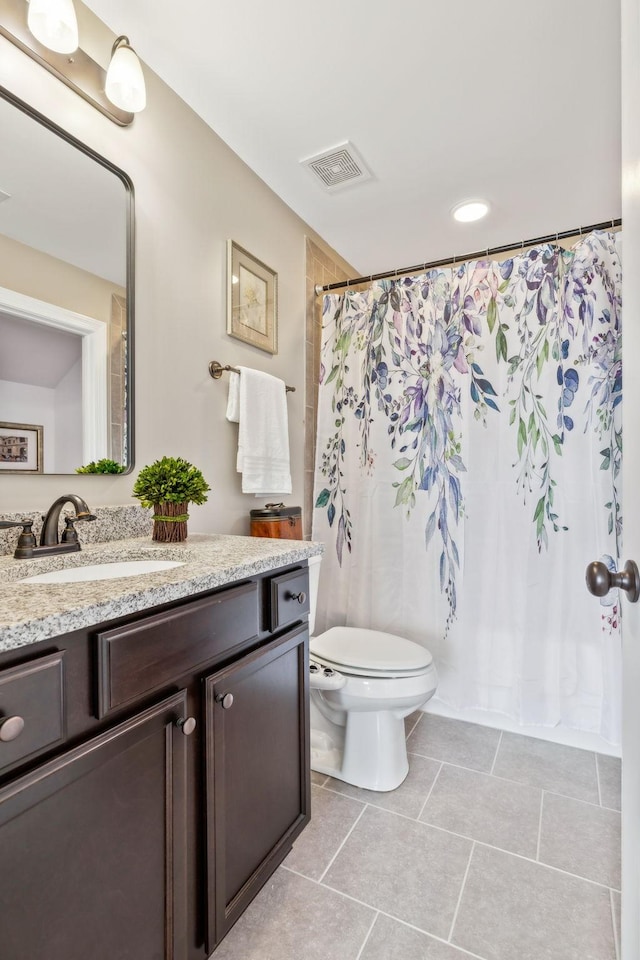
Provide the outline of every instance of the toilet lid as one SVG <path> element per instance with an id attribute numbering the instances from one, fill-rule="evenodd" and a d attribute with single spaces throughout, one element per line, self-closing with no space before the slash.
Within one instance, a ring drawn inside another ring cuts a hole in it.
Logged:
<path id="1" fill-rule="evenodd" d="M 342 672 L 352 672 L 362 675 L 409 675 L 422 672 L 432 664 L 432 657 L 429 651 L 417 643 L 395 635 L 377 631 L 343 626 L 333 628 L 310 640 L 310 652 L 312 656 L 328 662 Z"/>

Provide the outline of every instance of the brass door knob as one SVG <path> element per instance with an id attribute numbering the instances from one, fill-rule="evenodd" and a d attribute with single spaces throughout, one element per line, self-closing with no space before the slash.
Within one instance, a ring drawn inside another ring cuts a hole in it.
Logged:
<path id="1" fill-rule="evenodd" d="M 604 597 L 612 589 L 616 588 L 627 592 L 629 601 L 633 603 L 637 602 L 640 597 L 640 574 L 635 561 L 628 560 L 621 572 L 611 572 L 604 563 L 597 561 L 590 563 L 586 571 L 586 582 L 589 592 L 598 597 Z"/>
<path id="2" fill-rule="evenodd" d="M 0 721 L 0 741 L 5 742 L 10 742 L 16 739 L 21 734 L 24 729 L 25 725 L 24 719 L 19 716 L 12 716 Z"/>
<path id="3" fill-rule="evenodd" d="M 226 710 L 230 708 L 233 704 L 234 700 L 233 694 L 228 693 L 226 694 L 220 694 L 215 697 L 216 702 L 221 704 L 222 708 Z"/>
<path id="4" fill-rule="evenodd" d="M 189 717 L 185 718 L 181 718 L 176 721 L 176 726 L 180 729 L 184 736 L 188 736 L 192 734 L 196 727 L 197 723 L 196 719 L 193 717 Z"/>

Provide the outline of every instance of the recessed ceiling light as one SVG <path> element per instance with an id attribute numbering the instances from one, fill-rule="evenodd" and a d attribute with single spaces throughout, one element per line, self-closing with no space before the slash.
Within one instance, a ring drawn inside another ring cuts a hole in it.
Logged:
<path id="1" fill-rule="evenodd" d="M 485 201 L 479 200 L 463 201 L 453 208 L 452 212 L 454 219 L 460 222 L 470 222 L 478 220 L 484 217 L 489 212 L 489 205 Z"/>

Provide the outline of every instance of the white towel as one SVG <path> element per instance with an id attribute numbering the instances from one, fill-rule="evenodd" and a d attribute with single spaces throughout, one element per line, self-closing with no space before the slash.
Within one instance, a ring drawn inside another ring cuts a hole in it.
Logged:
<path id="1" fill-rule="evenodd" d="M 229 392 L 226 416 L 228 420 L 239 423 L 238 438 L 237 471 L 242 473 L 242 493 L 254 493 L 258 497 L 273 494 L 288 494 L 292 492 L 290 465 L 286 392 L 284 381 L 254 369 L 239 367 L 240 373 L 230 372 Z"/>

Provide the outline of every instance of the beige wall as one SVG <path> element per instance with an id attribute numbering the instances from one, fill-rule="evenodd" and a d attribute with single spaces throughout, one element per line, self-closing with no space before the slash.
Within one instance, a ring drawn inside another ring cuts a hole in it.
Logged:
<path id="1" fill-rule="evenodd" d="M 125 290 L 119 286 L 40 251 L 4 236 L 0 234 L 0 286 L 83 315 L 109 323 L 112 307 L 112 295 L 125 295 Z"/>
<path id="2" fill-rule="evenodd" d="M 264 502 L 240 493 L 240 479 L 235 470 L 237 427 L 225 421 L 227 378 L 213 382 L 207 368 L 209 360 L 252 366 L 275 375 L 296 387 L 296 393 L 288 394 L 293 487 L 288 503 L 302 504 L 304 465 L 305 372 L 305 235 L 322 242 L 167 86 L 146 69 L 148 107 L 129 128 L 118 128 L 0 36 L 0 83 L 128 173 L 135 187 L 136 233 L 136 313 L 135 336 L 136 469 L 165 454 L 183 456 L 201 468 L 213 488 L 207 505 L 192 509 L 191 531 L 248 532 L 248 511 Z M 226 238 L 232 238 L 278 272 L 279 354 L 273 357 L 226 335 Z M 4 511 L 46 507 L 56 496 L 69 490 L 81 494 L 92 505 L 130 503 L 134 476 L 118 477 L 0 477 L 0 502 Z M 113 35 L 81 7 L 82 47 L 106 64 Z"/>

